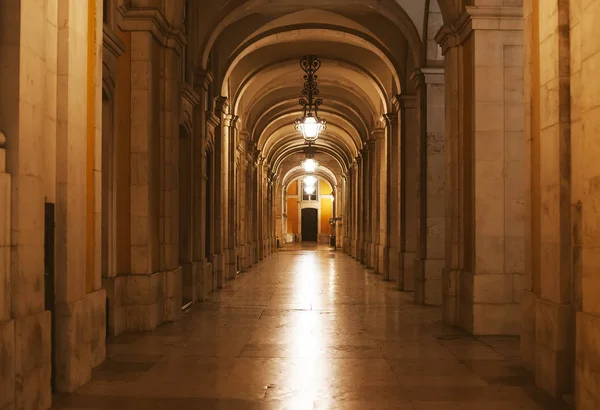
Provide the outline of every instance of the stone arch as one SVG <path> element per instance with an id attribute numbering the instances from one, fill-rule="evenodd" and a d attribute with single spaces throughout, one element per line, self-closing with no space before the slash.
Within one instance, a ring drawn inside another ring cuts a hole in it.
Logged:
<path id="1" fill-rule="evenodd" d="M 304 8 L 322 4 L 337 5 L 350 3 L 368 7 L 391 21 L 404 36 L 408 40 L 412 53 L 413 58 L 417 63 L 421 60 L 420 55 L 421 51 L 419 34 L 414 24 L 401 5 L 394 0 L 365 0 L 361 1 L 333 0 L 316 2 L 312 3 L 305 1 L 301 2 L 292 0 L 286 2 L 299 8 Z M 252 0 L 246 2 L 241 6 L 233 2 L 228 3 L 217 15 L 213 22 L 208 36 L 202 44 L 200 49 L 199 64 L 204 70 L 208 65 L 208 61 L 211 50 L 217 39 L 224 29 L 234 23 L 240 20 L 261 7 L 269 6 L 269 0 Z"/>

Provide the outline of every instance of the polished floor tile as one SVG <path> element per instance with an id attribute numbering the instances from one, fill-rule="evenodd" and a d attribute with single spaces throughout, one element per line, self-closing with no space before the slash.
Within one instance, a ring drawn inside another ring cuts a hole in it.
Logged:
<path id="1" fill-rule="evenodd" d="M 478 410 L 483 409 L 562 410 L 568 408 L 564 403 L 553 400 L 535 388 L 531 376 L 518 363 L 519 340 L 511 337 L 476 338 L 440 322 L 440 308 L 413 305 L 412 294 L 400 292 L 346 255 L 320 247 L 291 247 L 273 255 L 211 296 L 209 300 L 186 311 L 180 321 L 163 325 L 151 332 L 122 334 L 109 342 L 107 361 L 93 371 L 93 380 L 75 393 L 55 396 L 55 409 L 261 409 L 327 409 Z"/>

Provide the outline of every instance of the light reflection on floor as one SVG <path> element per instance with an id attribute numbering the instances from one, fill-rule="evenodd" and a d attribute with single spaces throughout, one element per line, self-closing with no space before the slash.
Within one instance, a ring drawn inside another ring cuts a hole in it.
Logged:
<path id="1" fill-rule="evenodd" d="M 109 347 L 107 361 L 94 371 L 93 380 L 75 394 L 55 396 L 56 409 L 298 409 L 503 410 L 507 409 L 538 410 L 565 409 L 562 404 L 551 400 L 533 387 L 530 376 L 518 365 L 518 339 L 503 337 L 476 339 L 440 323 L 440 309 L 433 307 L 415 306 L 411 294 L 397 291 L 395 287 L 342 253 L 314 247 L 298 245 L 273 255 L 214 294 L 204 303 L 196 305 L 177 323 L 165 324 L 153 332 L 124 334 L 114 339 Z"/>

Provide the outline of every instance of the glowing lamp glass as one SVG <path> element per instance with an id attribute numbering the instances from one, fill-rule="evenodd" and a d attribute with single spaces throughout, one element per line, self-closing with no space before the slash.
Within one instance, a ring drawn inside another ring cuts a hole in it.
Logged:
<path id="1" fill-rule="evenodd" d="M 304 190 L 307 195 L 311 195 L 315 193 L 316 187 L 313 185 L 305 185 Z"/>
<path id="2" fill-rule="evenodd" d="M 316 141 L 321 131 L 325 130 L 325 121 L 323 120 L 318 121 L 312 114 L 307 114 L 305 118 L 297 121 L 296 129 L 302 133 L 304 140 L 312 142 Z"/>
<path id="3" fill-rule="evenodd" d="M 312 158 L 306 158 L 302 163 L 303 168 L 306 173 L 313 173 L 315 172 L 317 167 L 318 167 L 318 162 Z"/>
<path id="4" fill-rule="evenodd" d="M 308 175 L 310 176 L 308 176 L 304 178 L 304 182 L 305 186 L 313 186 L 316 184 L 317 180 L 314 176 Z"/>

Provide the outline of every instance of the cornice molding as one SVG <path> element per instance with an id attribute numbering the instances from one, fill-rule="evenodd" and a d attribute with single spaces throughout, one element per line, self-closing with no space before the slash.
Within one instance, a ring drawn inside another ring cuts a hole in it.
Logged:
<path id="1" fill-rule="evenodd" d="M 435 40 L 442 48 L 443 55 L 451 48 L 462 44 L 465 40 L 473 31 L 480 30 L 511 31 L 523 31 L 523 13 L 521 7 L 489 7 L 467 6 L 454 23 L 447 25 L 443 25 L 435 36 Z"/>
<path id="2" fill-rule="evenodd" d="M 187 39 L 182 30 L 172 27 L 161 12 L 154 8 L 130 8 L 124 4 L 117 7 L 121 16 L 119 27 L 125 31 L 150 31 L 160 44 L 164 47 L 174 49 L 178 55 L 183 55 L 183 46 L 187 43 Z"/>
<path id="3" fill-rule="evenodd" d="M 445 73 L 444 68 L 436 67 L 423 67 L 421 68 L 416 68 L 410 76 L 411 81 L 414 83 L 417 88 L 421 87 L 422 85 L 433 84 L 445 84 Z"/>

